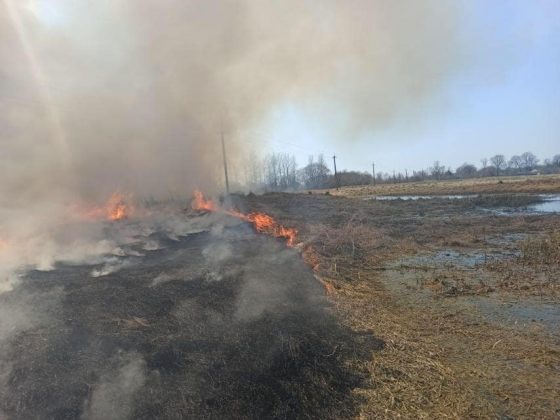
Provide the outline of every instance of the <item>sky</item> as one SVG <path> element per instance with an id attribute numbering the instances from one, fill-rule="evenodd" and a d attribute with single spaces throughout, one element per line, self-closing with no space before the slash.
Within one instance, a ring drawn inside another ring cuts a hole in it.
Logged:
<path id="1" fill-rule="evenodd" d="M 270 151 L 294 153 L 300 165 L 305 165 L 309 155 L 323 153 L 331 163 L 333 154 L 337 154 L 337 165 L 339 169 L 371 171 L 373 161 L 376 165 L 376 172 L 410 171 L 429 167 L 436 160 L 454 169 L 466 161 L 480 167 L 480 159 L 498 154 L 511 155 L 532 151 L 542 160 L 560 153 L 560 2 L 553 0 L 520 1 L 516 0 L 476 0 L 461 3 L 464 10 L 462 21 L 466 49 L 472 44 L 474 53 L 467 52 L 463 68 L 452 75 L 433 95 L 430 100 L 417 107 L 404 108 L 390 119 L 368 131 L 344 142 L 332 138 L 324 116 L 289 102 L 277 106 L 269 115 L 259 134 L 267 138 Z"/>

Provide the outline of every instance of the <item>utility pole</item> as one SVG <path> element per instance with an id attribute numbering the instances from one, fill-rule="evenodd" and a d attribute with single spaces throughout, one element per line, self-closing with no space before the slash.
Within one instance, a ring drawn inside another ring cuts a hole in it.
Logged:
<path id="1" fill-rule="evenodd" d="M 336 155 L 333 155 L 334 169 L 334 173 L 336 185 L 336 188 L 338 191 L 339 187 L 339 182 L 337 173 L 336 162 Z"/>
<path id="2" fill-rule="evenodd" d="M 375 186 L 376 181 L 375 176 L 375 163 L 372 163 L 372 165 L 373 185 Z"/>
<path id="3" fill-rule="evenodd" d="M 229 189 L 229 185 L 228 172 L 227 165 L 226 152 L 224 138 L 223 129 L 222 127 L 221 134 L 222 151 L 223 155 L 223 161 L 225 177 L 226 194 L 230 195 L 229 194 L 230 190 Z"/>

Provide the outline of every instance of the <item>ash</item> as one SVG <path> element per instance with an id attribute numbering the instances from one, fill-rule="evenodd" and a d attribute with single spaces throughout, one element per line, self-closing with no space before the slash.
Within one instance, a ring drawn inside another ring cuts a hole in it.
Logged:
<path id="1" fill-rule="evenodd" d="M 321 286 L 295 250 L 287 248 L 282 241 L 256 234 L 242 223 L 171 239 L 154 231 L 149 240 L 160 245 L 103 276 L 91 277 L 92 265 L 60 265 L 48 272 L 33 271 L 28 273 L 14 290 L 0 295 L 0 307 L 24 327 L 11 329 L 0 337 L 0 418 L 27 419 L 32 418 L 83 419 L 112 418 L 190 418 L 195 417 L 238 418 L 351 417 L 357 414 L 358 401 L 352 390 L 366 386 L 364 373 L 353 368 L 358 360 L 371 357 L 371 352 L 381 348 L 382 343 L 369 332 L 356 333 L 342 326 L 334 315 Z"/>

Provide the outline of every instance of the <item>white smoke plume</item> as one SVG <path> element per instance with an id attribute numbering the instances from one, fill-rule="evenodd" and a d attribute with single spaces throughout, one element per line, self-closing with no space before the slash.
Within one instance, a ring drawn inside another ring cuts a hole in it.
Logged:
<path id="1" fill-rule="evenodd" d="M 264 1 L 126 0 L 50 0 L 0 0 L 0 223 L 1 283 L 8 284 L 8 274 L 21 265 L 49 268 L 71 249 L 75 261 L 80 248 L 58 239 L 58 232 L 75 219 L 76 207 L 103 203 L 114 191 L 122 191 L 135 199 L 185 197 L 197 186 L 207 190 L 217 190 L 216 178 L 221 174 L 220 133 L 226 135 L 231 161 L 236 161 L 243 146 L 243 135 L 258 125 L 279 105 L 290 101 L 321 115 L 341 140 L 381 125 L 402 110 L 422 104 L 463 65 L 460 6 L 457 2 L 386 0 Z M 95 240 L 82 244 L 84 258 L 101 239 L 94 231 Z M 82 242 L 91 233 L 83 231 Z"/>
<path id="2" fill-rule="evenodd" d="M 139 355 L 133 354 L 126 354 L 119 357 L 122 359 L 121 364 L 116 371 L 107 373 L 101 377 L 100 381 L 95 387 L 90 400 L 86 402 L 85 410 L 82 416 L 83 420 L 88 420 L 125 419 L 130 417 L 134 404 L 133 405 L 135 393 L 146 383 L 146 363 Z"/>

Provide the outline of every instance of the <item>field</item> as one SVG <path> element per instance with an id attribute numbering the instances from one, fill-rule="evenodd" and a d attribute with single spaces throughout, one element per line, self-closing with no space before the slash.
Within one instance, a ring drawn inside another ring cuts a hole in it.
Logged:
<path id="1" fill-rule="evenodd" d="M 464 182 L 406 185 L 341 189 L 336 195 L 313 194 L 309 195 L 270 194 L 248 200 L 248 207 L 269 211 L 284 223 L 299 228 L 301 236 L 313 247 L 317 274 L 325 283 L 336 312 L 345 325 L 356 331 L 367 331 L 384 342 L 383 350 L 372 354 L 368 362 L 356 361 L 368 374 L 367 386 L 356 387 L 353 394 L 360 403 L 359 418 L 468 418 L 552 418 L 559 414 L 560 316 L 560 215 L 532 213 L 525 208 L 539 197 L 512 194 L 460 200 L 445 199 L 376 201 L 358 198 L 374 193 L 383 194 L 408 192 L 416 194 L 437 194 L 478 193 L 507 187 L 508 191 L 530 192 L 527 183 L 535 183 L 537 192 L 558 191 L 558 177 L 505 180 L 503 184 L 484 180 L 468 190 Z"/>
<path id="2" fill-rule="evenodd" d="M 515 176 L 503 177 L 492 177 L 457 180 L 430 181 L 372 185 L 351 187 L 343 187 L 338 190 L 331 191 L 332 194 L 353 197 L 372 195 L 427 195 L 484 194 L 523 193 L 560 193 L 560 174 L 552 175 Z"/>
<path id="3" fill-rule="evenodd" d="M 560 381 L 560 214 L 537 210 L 552 198 L 531 194 L 525 183 L 538 181 L 537 193 L 558 191 L 558 178 L 544 177 L 491 183 L 492 188 L 509 185 L 510 193 L 477 195 L 459 199 L 449 198 L 374 200 L 369 187 L 326 193 L 235 195 L 225 200 L 221 210 L 159 212 L 154 222 L 138 219 L 103 222 L 107 238 L 125 238 L 117 252 L 88 263 L 59 263 L 51 270 L 30 270 L 14 289 L 0 295 L 0 418 L 310 418 L 554 418 L 560 411 L 558 392 Z M 266 212 L 283 225 L 299 230 L 294 248 L 256 228 L 237 212 Z M 416 194 L 457 193 L 461 183 L 434 183 L 422 188 L 408 185 Z M 485 182 L 463 193 L 481 192 Z"/>

